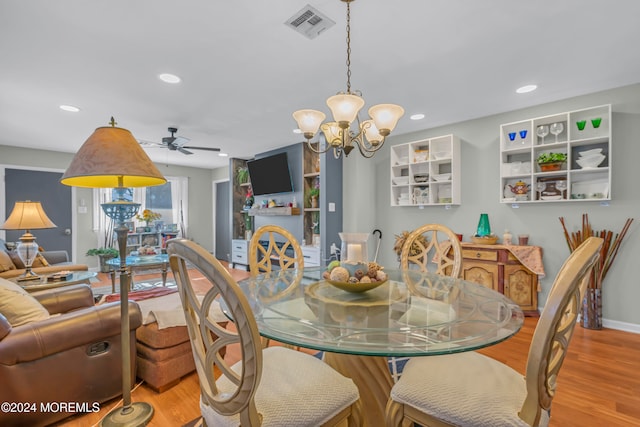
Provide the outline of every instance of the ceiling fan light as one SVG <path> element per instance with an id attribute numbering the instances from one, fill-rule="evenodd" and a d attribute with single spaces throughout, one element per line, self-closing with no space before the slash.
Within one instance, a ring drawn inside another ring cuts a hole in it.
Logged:
<path id="1" fill-rule="evenodd" d="M 378 146 L 383 139 L 383 136 L 380 134 L 378 129 L 372 119 L 369 119 L 362 122 L 361 127 L 362 131 L 364 131 L 365 136 L 368 142 L 373 146 Z"/>
<path id="2" fill-rule="evenodd" d="M 351 94 L 338 94 L 328 98 L 326 102 L 332 113 L 334 120 L 339 123 L 352 123 L 355 119 L 360 110 L 366 102 L 359 96 Z"/>
<path id="3" fill-rule="evenodd" d="M 299 110 L 294 112 L 292 117 L 296 120 L 299 129 L 300 129 L 307 139 L 311 139 L 315 135 L 326 116 L 325 114 L 319 111 L 315 110 L 306 109 L 304 110 Z"/>
<path id="4" fill-rule="evenodd" d="M 375 125 L 382 135 L 391 133 L 396 126 L 398 121 L 404 113 L 404 110 L 401 106 L 393 104 L 379 104 L 371 107 L 368 111 L 373 120 Z"/>
<path id="5" fill-rule="evenodd" d="M 337 122 L 328 122 L 322 124 L 321 128 L 328 144 L 335 147 L 340 146 L 342 142 L 342 138 L 343 130 L 339 126 Z"/>

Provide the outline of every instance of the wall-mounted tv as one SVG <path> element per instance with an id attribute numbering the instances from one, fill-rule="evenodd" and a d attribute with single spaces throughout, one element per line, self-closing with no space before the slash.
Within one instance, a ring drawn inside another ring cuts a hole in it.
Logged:
<path id="1" fill-rule="evenodd" d="M 281 153 L 249 161 L 247 163 L 253 194 L 258 195 L 292 192 L 293 188 L 287 157 L 287 152 Z"/>

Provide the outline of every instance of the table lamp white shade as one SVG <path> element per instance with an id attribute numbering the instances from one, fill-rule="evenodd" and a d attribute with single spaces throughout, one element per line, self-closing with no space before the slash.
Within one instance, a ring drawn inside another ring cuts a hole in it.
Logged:
<path id="1" fill-rule="evenodd" d="M 20 238 L 20 242 L 16 248 L 18 255 L 25 265 L 25 273 L 17 279 L 20 280 L 33 280 L 40 278 L 30 270 L 38 252 L 38 244 L 35 242 L 36 238 L 31 234 L 30 230 L 35 229 L 42 229 L 55 228 L 56 226 L 48 217 L 44 211 L 40 202 L 26 200 L 16 202 L 10 215 L 0 229 L 11 230 L 25 230 L 25 232 Z"/>

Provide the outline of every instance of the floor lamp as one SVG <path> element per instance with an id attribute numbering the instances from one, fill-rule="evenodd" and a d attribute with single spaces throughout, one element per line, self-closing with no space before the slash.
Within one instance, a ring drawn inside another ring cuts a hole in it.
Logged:
<path id="1" fill-rule="evenodd" d="M 115 121 L 111 118 L 110 127 L 100 127 L 87 139 L 75 156 L 61 179 L 63 185 L 91 188 L 115 188 L 116 200 L 101 205 L 105 213 L 117 223 L 116 231 L 119 249 L 120 265 L 119 269 L 120 285 L 122 371 L 123 385 L 123 406 L 112 410 L 102 421 L 102 426 L 145 426 L 153 416 L 153 407 L 145 402 L 131 402 L 131 352 L 129 328 L 128 296 L 130 276 L 126 264 L 126 249 L 128 228 L 124 223 L 135 215 L 138 211 L 140 204 L 125 200 L 125 194 L 130 187 L 144 187 L 165 184 L 166 180 L 151 161 L 129 130 L 116 127 Z"/>

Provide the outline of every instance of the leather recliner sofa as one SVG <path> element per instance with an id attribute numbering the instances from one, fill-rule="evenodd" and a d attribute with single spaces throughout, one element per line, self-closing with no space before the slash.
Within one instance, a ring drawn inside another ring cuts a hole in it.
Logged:
<path id="1" fill-rule="evenodd" d="M 14 327 L 0 313 L 0 402 L 29 403 L 34 412 L 0 412 L 0 426 L 44 426 L 69 416 L 75 413 L 61 410 L 61 405 L 73 404 L 77 410 L 84 412 L 100 410 L 100 403 L 116 397 L 122 393 L 122 370 L 120 328 L 120 303 L 116 302 L 95 306 L 92 291 L 87 285 L 75 285 L 36 292 L 32 294 L 51 314 L 60 313 L 60 315 Z M 137 303 L 129 301 L 131 361 L 135 361 L 135 332 L 142 322 L 141 313 Z M 132 378 L 135 378 L 135 363 L 132 363 Z"/>

